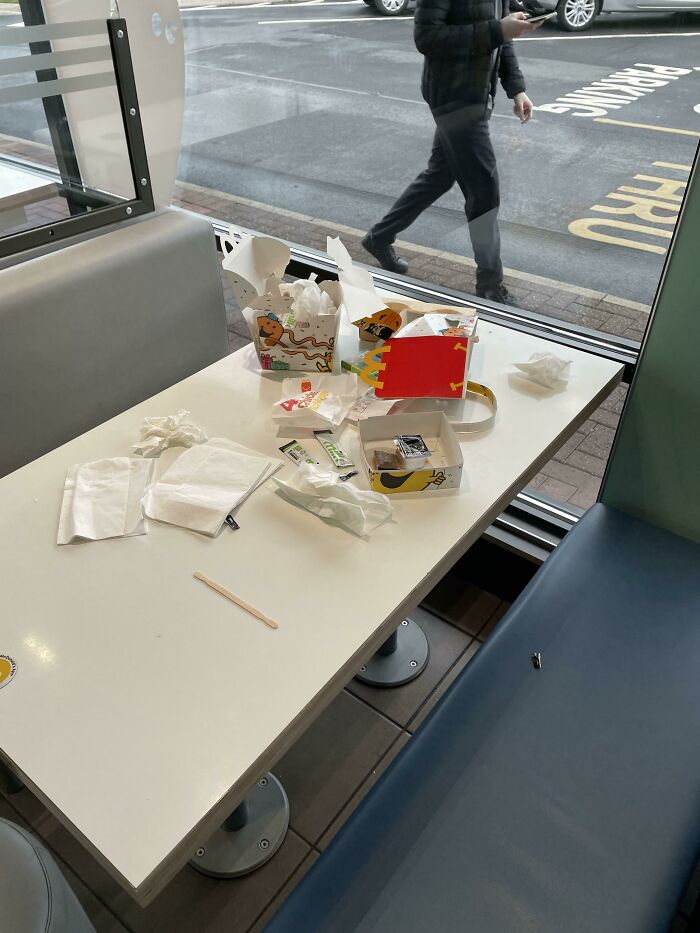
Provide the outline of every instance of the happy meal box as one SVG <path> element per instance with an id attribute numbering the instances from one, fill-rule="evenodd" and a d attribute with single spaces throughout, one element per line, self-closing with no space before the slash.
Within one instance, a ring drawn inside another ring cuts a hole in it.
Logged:
<path id="1" fill-rule="evenodd" d="M 279 240 L 267 237 L 253 237 L 244 235 L 237 244 L 230 239 L 224 242 L 225 257 L 222 265 L 247 325 L 261 365 L 264 370 L 280 370 L 332 372 L 341 305 L 341 292 L 337 282 L 316 283 L 315 277 L 286 284 L 281 280 L 290 258 L 290 249 Z"/>

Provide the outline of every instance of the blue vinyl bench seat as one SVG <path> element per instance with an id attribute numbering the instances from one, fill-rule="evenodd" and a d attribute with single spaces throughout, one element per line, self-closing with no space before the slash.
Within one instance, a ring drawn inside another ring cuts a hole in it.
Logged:
<path id="1" fill-rule="evenodd" d="M 598 503 L 587 513 L 536 575 L 490 640 L 267 926 L 269 933 L 666 933 L 700 852 L 700 545 Z M 543 666 L 537 671 L 530 658 L 539 651 Z"/>

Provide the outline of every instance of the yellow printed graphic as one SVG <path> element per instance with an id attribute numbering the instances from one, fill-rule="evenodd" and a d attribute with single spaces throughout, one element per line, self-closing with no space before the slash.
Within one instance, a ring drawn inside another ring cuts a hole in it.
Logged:
<path id="1" fill-rule="evenodd" d="M 0 687 L 4 686 L 14 675 L 16 670 L 16 666 L 13 660 L 9 657 L 0 655 Z"/>

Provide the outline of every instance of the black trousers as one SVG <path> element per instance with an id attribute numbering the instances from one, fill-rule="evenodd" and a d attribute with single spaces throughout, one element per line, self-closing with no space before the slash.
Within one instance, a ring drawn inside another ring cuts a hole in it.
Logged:
<path id="1" fill-rule="evenodd" d="M 379 244 L 392 244 L 398 233 L 414 222 L 418 216 L 457 182 L 465 198 L 465 211 L 477 269 L 476 282 L 478 288 L 489 288 L 502 282 L 503 276 L 498 218 L 500 195 L 496 160 L 489 133 L 490 109 L 466 107 L 446 114 L 433 114 L 436 121 L 436 130 L 428 167 L 409 185 L 390 210 L 369 232 Z"/>

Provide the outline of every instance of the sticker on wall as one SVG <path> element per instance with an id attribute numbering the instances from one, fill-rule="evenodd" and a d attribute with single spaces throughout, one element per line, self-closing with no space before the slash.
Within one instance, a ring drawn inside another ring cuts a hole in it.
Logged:
<path id="1" fill-rule="evenodd" d="M 13 658 L 6 655 L 0 655 L 0 688 L 3 687 L 13 679 L 16 673 L 17 667 L 16 663 Z"/>

